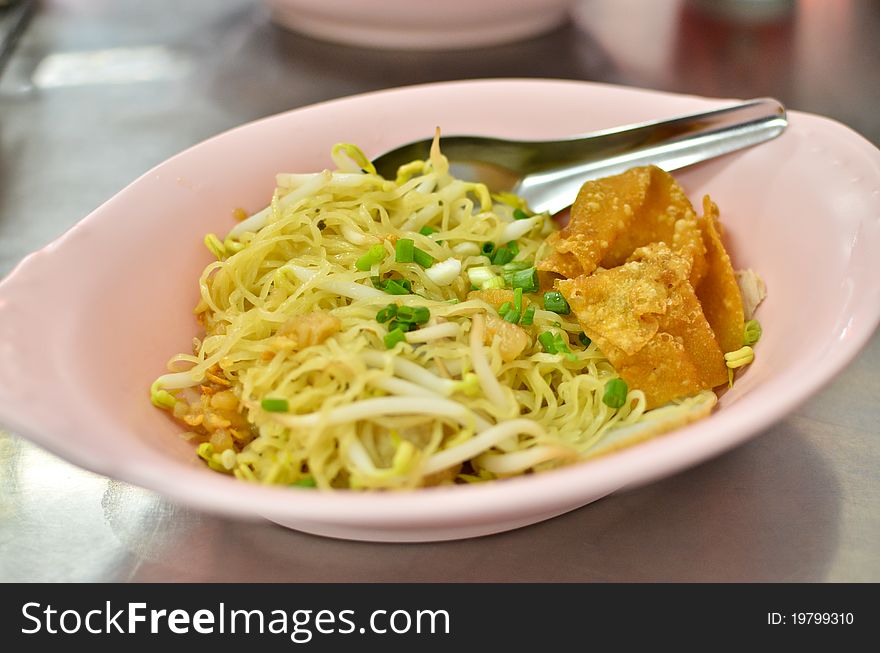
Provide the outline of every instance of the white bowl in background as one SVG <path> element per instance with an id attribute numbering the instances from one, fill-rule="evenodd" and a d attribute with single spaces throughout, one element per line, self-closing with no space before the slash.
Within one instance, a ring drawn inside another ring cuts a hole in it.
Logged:
<path id="1" fill-rule="evenodd" d="M 572 0 L 365 0 L 361 2 L 349 0 L 265 0 L 274 21 L 292 30 L 325 40 L 352 45 L 386 49 L 435 50 L 491 46 L 533 37 L 556 28 L 566 21 Z"/>

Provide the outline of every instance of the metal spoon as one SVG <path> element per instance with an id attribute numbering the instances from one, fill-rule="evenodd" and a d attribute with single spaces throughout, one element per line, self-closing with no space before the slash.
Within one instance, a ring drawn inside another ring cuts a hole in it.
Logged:
<path id="1" fill-rule="evenodd" d="M 442 151 L 449 160 L 452 173 L 462 179 L 483 182 L 494 192 L 508 191 L 523 197 L 534 211 L 555 213 L 571 205 L 585 180 L 621 173 L 631 167 L 652 164 L 671 171 L 775 138 L 787 127 L 786 109 L 774 98 L 752 100 L 721 109 L 659 121 L 634 124 L 555 141 L 518 141 L 476 136 L 445 136 L 441 138 Z M 373 162 L 380 174 L 393 178 L 398 167 L 407 162 L 428 157 L 431 139 L 403 145 L 377 157 Z"/>

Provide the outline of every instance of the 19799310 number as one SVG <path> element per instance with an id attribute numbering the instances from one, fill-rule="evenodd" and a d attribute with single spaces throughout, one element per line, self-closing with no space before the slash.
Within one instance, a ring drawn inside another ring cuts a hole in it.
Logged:
<path id="1" fill-rule="evenodd" d="M 773 625 L 852 625 L 854 621 L 854 617 L 853 613 L 847 612 L 796 612 L 785 614 L 770 611 L 767 615 L 767 624 Z"/>

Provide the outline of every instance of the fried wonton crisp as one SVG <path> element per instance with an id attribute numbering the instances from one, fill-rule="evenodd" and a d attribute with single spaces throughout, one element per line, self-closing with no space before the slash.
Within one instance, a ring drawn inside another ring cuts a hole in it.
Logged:
<path id="1" fill-rule="evenodd" d="M 718 206 L 706 195 L 703 200 L 703 215 L 699 221 L 706 249 L 707 271 L 701 282 L 696 287 L 696 294 L 701 303 L 705 315 L 723 351 L 728 352 L 737 350 L 743 346 L 744 312 L 742 296 L 730 258 L 725 249 L 721 239 L 722 234 Z"/>
<path id="2" fill-rule="evenodd" d="M 671 175 L 654 166 L 632 168 L 622 174 L 587 182 L 583 185 L 571 210 L 571 219 L 566 227 L 550 238 L 551 254 L 538 264 L 538 269 L 571 278 L 592 273 L 597 267 L 612 268 L 623 264 L 637 248 L 656 242 L 664 242 L 687 262 L 689 280 L 695 286 L 706 272 L 705 248 L 694 210 L 683 190 Z"/>
<path id="3" fill-rule="evenodd" d="M 624 265 L 574 279 L 557 281 L 557 287 L 566 298 L 584 331 L 596 344 L 631 388 L 643 390 L 649 409 L 727 382 L 727 370 L 722 351 L 706 318 L 689 279 L 692 268 L 691 262 L 673 251 L 668 244 L 657 242 L 636 250 Z"/>

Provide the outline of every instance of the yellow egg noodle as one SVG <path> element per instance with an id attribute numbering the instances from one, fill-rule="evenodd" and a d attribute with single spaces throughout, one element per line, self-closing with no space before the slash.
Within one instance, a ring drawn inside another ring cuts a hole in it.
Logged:
<path id="1" fill-rule="evenodd" d="M 711 391 L 647 412 L 642 391 L 624 387 L 619 400 L 607 400 L 609 382 L 619 377 L 602 353 L 585 337 L 574 315 L 543 308 L 534 263 L 542 258 L 545 238 L 556 228 L 547 214 L 532 215 L 521 201 L 510 195 L 492 196 L 484 185 L 454 179 L 435 139 L 429 159 L 402 166 L 395 180 L 382 179 L 359 149 L 342 143 L 332 153 L 337 170 L 308 174 L 279 174 L 271 206 L 239 222 L 224 239 L 209 234 L 205 242 L 218 259 L 206 267 L 200 278 L 201 300 L 196 311 L 206 333 L 194 342 L 193 353 L 175 356 L 152 388 L 152 401 L 189 426 L 199 454 L 213 469 L 259 483 L 337 488 L 402 488 L 488 480 L 551 468 L 606 452 L 708 414 L 716 400 Z M 500 307 L 490 302 L 494 290 L 511 300 Z"/>

